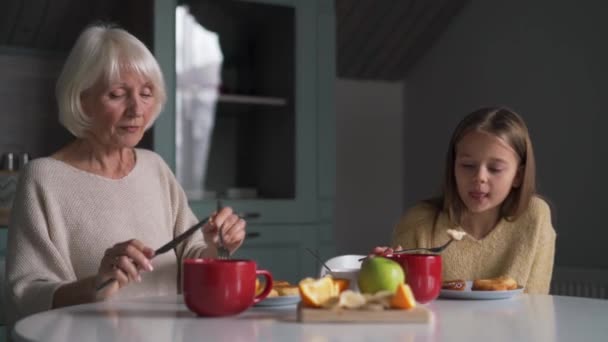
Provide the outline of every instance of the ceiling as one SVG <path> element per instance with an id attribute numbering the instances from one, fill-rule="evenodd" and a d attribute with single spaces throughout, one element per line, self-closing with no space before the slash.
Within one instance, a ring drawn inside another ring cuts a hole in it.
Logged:
<path id="1" fill-rule="evenodd" d="M 345 78 L 383 80 L 403 80 L 411 68 L 443 33 L 450 21 L 466 4 L 470 0 L 335 0 L 337 31 L 337 77 Z M 153 40 L 149 29 L 152 25 L 153 11 L 153 0 L 113 0 L 93 1 L 71 0 L 3 0 L 0 15 L 0 46 L 25 46 L 40 50 L 65 52 L 70 48 L 81 29 L 91 21 L 100 20 L 115 22 L 132 32 L 150 46 Z"/>
<path id="2" fill-rule="evenodd" d="M 411 68 L 435 42 L 448 26 L 451 20 L 470 0 L 335 0 L 337 23 L 337 77 L 345 78 L 387 80 L 403 80 Z"/>
<path id="3" fill-rule="evenodd" d="M 147 43 L 151 41 L 147 28 L 151 27 L 153 6 L 153 0 L 113 0 L 93 1 L 71 0 L 3 0 L 0 9 L 0 45 L 5 46 L 25 47 L 40 50 L 54 52 L 67 52 L 73 44 L 77 36 L 84 27 L 93 21 L 104 21 L 116 23 L 131 31 Z"/>

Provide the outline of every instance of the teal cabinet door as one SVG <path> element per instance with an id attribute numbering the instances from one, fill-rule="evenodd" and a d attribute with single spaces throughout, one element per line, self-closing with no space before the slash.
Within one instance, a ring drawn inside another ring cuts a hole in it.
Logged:
<path id="1" fill-rule="evenodd" d="M 320 266 L 316 259 L 305 249 L 308 248 L 318 253 L 317 247 L 319 243 L 319 227 L 315 225 L 278 225 L 274 226 L 260 225 L 253 225 L 247 229 L 248 233 L 256 233 L 260 235 L 255 238 L 247 239 L 241 247 L 234 255 L 235 258 L 251 259 L 256 261 L 259 269 L 265 269 L 271 272 L 275 280 L 286 280 L 294 284 L 306 277 L 316 277 Z"/>
<path id="2" fill-rule="evenodd" d="M 5 261 L 6 241 L 8 230 L 6 227 L 0 226 L 0 297 L 0 342 L 6 341 L 6 332 L 5 311 L 6 305 L 4 301 L 5 277 L 4 279 L 5 267 Z"/>
<path id="3" fill-rule="evenodd" d="M 5 257 L 6 244 L 7 242 L 8 228 L 5 226 L 0 226 L 0 257 Z"/>
<path id="4" fill-rule="evenodd" d="M 183 159 L 178 148 L 179 133 L 183 134 L 184 123 L 183 112 L 185 93 L 179 93 L 183 78 L 178 75 L 177 28 L 176 9 L 178 5 L 189 4 L 189 11 L 203 27 L 217 35 L 223 53 L 222 80 L 216 105 L 214 137 L 210 138 L 209 166 L 206 178 L 216 181 L 204 186 L 223 199 L 224 205 L 233 207 L 237 212 L 258 213 L 259 217 L 248 220 L 248 232 L 260 233 L 259 237 L 246 240 L 234 257 L 257 260 L 259 267 L 269 270 L 276 279 L 296 282 L 305 277 L 318 275 L 320 264 L 304 249 L 308 247 L 326 259 L 334 255 L 333 232 L 333 215 L 335 179 L 335 116 L 333 92 L 335 80 L 335 32 L 334 1 L 319 0 L 155 0 L 154 53 L 164 73 L 168 100 L 154 127 L 154 147 L 179 177 L 178 161 Z M 200 218 L 215 210 L 215 199 L 205 193 L 200 199 L 190 195 L 190 205 Z M 226 187 L 243 185 L 256 188 L 259 195 L 247 199 L 227 195 Z M 268 58 L 262 58 L 254 51 L 268 51 Z M 257 81 L 263 78 L 271 81 Z"/>
<path id="5" fill-rule="evenodd" d="M 332 193 L 333 181 L 333 164 L 331 138 L 320 137 L 320 130 L 333 136 L 331 119 L 320 121 L 319 116 L 334 115 L 326 106 L 332 103 L 325 98 L 319 101 L 319 88 L 325 89 L 334 83 L 334 74 L 326 75 L 327 71 L 333 71 L 333 49 L 329 49 L 327 54 L 318 53 L 320 24 L 327 25 L 327 5 L 319 6 L 316 0 L 247 0 L 205 1 L 186 0 L 178 2 L 188 4 L 192 15 L 211 31 L 216 30 L 224 54 L 221 91 L 216 104 L 215 120 L 206 167 L 206 181 L 214 181 L 204 187 L 213 195 L 199 194 L 200 198 L 190 198 L 190 204 L 198 216 L 205 216 L 215 208 L 214 197 L 231 198 L 229 204 L 241 211 L 260 213 L 258 223 L 286 223 L 313 222 L 318 219 L 318 200 L 320 194 Z M 178 163 L 186 134 L 182 130 L 190 128 L 181 121 L 186 93 L 179 93 L 183 79 L 182 72 L 176 72 L 176 19 L 175 12 L 178 1 L 155 1 L 154 52 L 162 67 L 168 90 L 168 101 L 154 128 L 154 148 L 180 176 Z M 231 196 L 231 186 L 253 187 L 258 195 L 245 199 Z M 219 24 L 203 15 L 216 9 L 226 15 Z M 263 11 L 277 20 L 255 20 L 255 13 Z M 285 31 L 290 32 L 278 42 L 276 36 Z M 318 161 L 321 156 L 326 162 L 320 170 Z M 268 56 L 259 56 L 260 52 L 268 51 Z M 327 122 L 331 126 L 319 127 Z M 328 176 L 321 176 L 320 171 Z"/>

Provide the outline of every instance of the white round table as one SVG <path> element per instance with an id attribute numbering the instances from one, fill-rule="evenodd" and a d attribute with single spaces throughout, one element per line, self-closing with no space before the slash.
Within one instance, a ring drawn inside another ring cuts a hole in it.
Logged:
<path id="1" fill-rule="evenodd" d="M 17 323 L 12 335 L 16 341 L 197 341 L 394 341 L 544 341 L 608 341 L 608 300 L 542 295 L 520 295 L 506 300 L 449 300 L 439 299 L 427 305 L 434 315 L 429 324 L 377 323 L 300 323 L 296 321 L 296 306 L 276 307 L 254 307 L 239 315 L 220 318 L 201 318 L 190 312 L 183 303 L 182 296 L 154 297 L 80 305 L 43 312 L 24 318 Z"/>

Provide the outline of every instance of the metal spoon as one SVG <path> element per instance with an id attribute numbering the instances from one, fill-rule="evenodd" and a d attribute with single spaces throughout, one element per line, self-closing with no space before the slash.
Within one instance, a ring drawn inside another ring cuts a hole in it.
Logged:
<path id="1" fill-rule="evenodd" d="M 218 227 L 218 230 L 219 244 L 217 247 L 217 258 L 220 259 L 230 259 L 230 252 L 225 246 L 222 229 L 222 227 Z M 219 198 L 217 201 L 217 207 L 216 209 L 218 214 L 222 209 L 223 207 L 221 200 Z"/>
<path id="2" fill-rule="evenodd" d="M 328 272 L 332 273 L 332 270 L 327 266 L 325 262 L 321 260 L 321 259 L 318 255 L 308 248 L 305 248 L 305 250 L 309 252 L 314 258 L 322 264 L 322 265 Z"/>

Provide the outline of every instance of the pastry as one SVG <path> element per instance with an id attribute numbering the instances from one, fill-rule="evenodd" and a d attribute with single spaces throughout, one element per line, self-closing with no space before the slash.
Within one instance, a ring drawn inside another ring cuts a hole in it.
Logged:
<path id="1" fill-rule="evenodd" d="M 275 288 L 287 286 L 291 286 L 291 285 L 288 281 L 282 280 L 274 280 L 273 283 L 273 288 Z"/>
<path id="2" fill-rule="evenodd" d="M 299 295 L 299 290 L 298 286 L 281 286 L 283 287 L 279 287 L 273 288 L 278 292 L 279 296 L 290 296 Z"/>
<path id="3" fill-rule="evenodd" d="M 477 279 L 473 281 L 472 290 L 477 291 L 498 291 L 513 290 L 517 289 L 518 285 L 516 281 L 512 278 L 508 276 L 500 276 L 500 277 L 484 279 Z"/>
<path id="4" fill-rule="evenodd" d="M 273 285 L 268 297 L 290 296 L 299 295 L 299 290 L 298 286 L 290 284 L 288 281 L 280 280 L 276 280 L 278 281 L 273 281 Z M 256 295 L 262 292 L 264 287 L 262 282 L 256 281 Z"/>
<path id="5" fill-rule="evenodd" d="M 460 291 L 464 291 L 466 286 L 466 282 L 463 280 L 457 279 L 459 280 L 454 280 L 444 281 L 442 284 L 442 289 Z"/>

